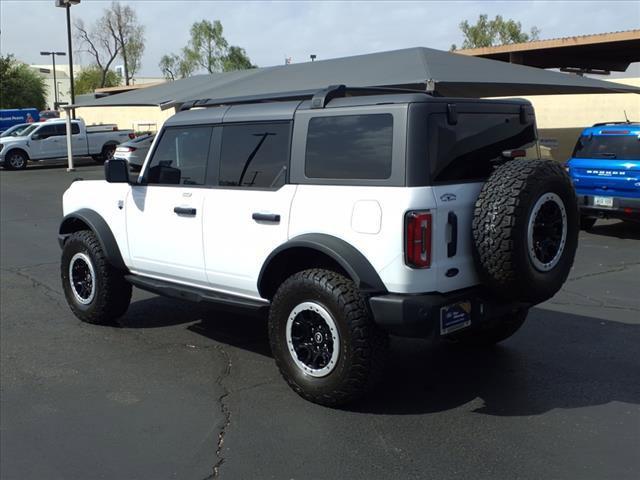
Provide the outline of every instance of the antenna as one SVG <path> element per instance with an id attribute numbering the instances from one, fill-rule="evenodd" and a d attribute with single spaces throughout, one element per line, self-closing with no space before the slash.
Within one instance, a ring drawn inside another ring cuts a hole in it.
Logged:
<path id="1" fill-rule="evenodd" d="M 627 124 L 631 123 L 629 119 L 628 118 L 627 113 L 626 115 L 626 110 L 623 110 L 625 118 Z"/>

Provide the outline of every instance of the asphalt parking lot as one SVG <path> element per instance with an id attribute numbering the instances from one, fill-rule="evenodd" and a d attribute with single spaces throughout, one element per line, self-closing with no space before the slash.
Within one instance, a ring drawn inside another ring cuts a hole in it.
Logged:
<path id="1" fill-rule="evenodd" d="M 0 354 L 0 478 L 5 479 L 203 479 L 216 477 L 234 479 L 407 479 L 411 478 L 458 479 L 640 479 L 640 228 L 613 221 L 600 221 L 591 233 L 581 233 L 579 253 L 569 281 L 556 297 L 533 310 L 521 332 L 489 352 L 451 350 L 424 340 L 393 339 L 387 379 L 369 399 L 346 410 L 332 410 L 303 401 L 282 382 L 270 355 L 264 319 L 225 314 L 210 306 L 182 303 L 135 290 L 132 305 L 118 327 L 98 327 L 80 323 L 66 306 L 59 280 L 59 249 L 55 235 L 61 215 L 61 195 L 73 178 L 101 179 L 103 168 L 81 160 L 75 173 L 66 173 L 64 165 L 33 167 L 21 172 L 0 171 Z"/>

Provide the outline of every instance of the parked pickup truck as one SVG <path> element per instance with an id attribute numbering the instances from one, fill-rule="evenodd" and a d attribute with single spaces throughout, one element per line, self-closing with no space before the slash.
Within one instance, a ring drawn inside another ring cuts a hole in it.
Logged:
<path id="1" fill-rule="evenodd" d="M 19 136 L 0 138 L 0 163 L 8 170 L 26 169 L 28 161 L 36 161 L 60 158 L 67 156 L 66 126 L 65 119 L 52 120 L 29 127 Z M 72 128 L 72 147 L 74 156 L 91 156 L 96 162 L 101 163 L 112 157 L 117 145 L 135 137 L 133 130 L 118 130 L 115 126 L 109 131 L 86 126 L 83 120 L 73 120 L 71 124 Z"/>

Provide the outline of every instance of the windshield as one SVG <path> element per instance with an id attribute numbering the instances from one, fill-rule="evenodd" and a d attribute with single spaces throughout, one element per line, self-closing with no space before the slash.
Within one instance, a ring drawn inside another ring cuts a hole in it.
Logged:
<path id="1" fill-rule="evenodd" d="M 573 158 L 608 159 L 633 160 L 640 160 L 640 138 L 636 135 L 600 135 L 596 136 L 581 136 L 577 143 L 573 153 Z"/>
<path id="2" fill-rule="evenodd" d="M 20 134 L 22 136 L 26 136 L 30 134 L 37 128 L 41 125 L 39 124 L 32 124 L 24 129 Z"/>
<path id="3" fill-rule="evenodd" d="M 19 125 L 12 127 L 4 132 L 0 136 L 3 137 L 8 137 L 23 136 L 27 134 L 26 132 L 32 131 L 37 125 L 33 124 L 26 124 L 24 125 Z"/>
<path id="4" fill-rule="evenodd" d="M 151 142 L 153 139 L 155 135 L 146 135 L 144 136 L 138 137 L 130 142 L 131 143 L 139 143 L 147 141 Z"/>

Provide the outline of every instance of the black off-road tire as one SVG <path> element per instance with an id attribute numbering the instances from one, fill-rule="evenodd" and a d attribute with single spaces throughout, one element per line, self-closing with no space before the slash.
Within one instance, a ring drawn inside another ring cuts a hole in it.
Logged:
<path id="1" fill-rule="evenodd" d="M 565 170 L 559 163 L 552 161 L 528 160 L 513 160 L 499 166 L 484 185 L 476 202 L 472 227 L 474 246 L 473 253 L 482 282 L 498 296 L 506 300 L 539 303 L 552 297 L 561 287 L 566 280 L 574 260 L 579 230 L 579 215 L 575 191 Z M 551 231 L 550 225 L 557 224 L 545 218 L 550 207 L 552 216 L 556 214 L 565 233 L 564 240 L 558 239 L 555 244 L 549 240 L 558 237 L 558 230 Z M 541 252 L 557 252 L 549 262 L 543 264 Z M 536 254 L 528 242 L 531 237 L 528 232 L 531 223 L 535 233 L 532 245 L 539 249 Z M 538 201 L 540 210 L 534 209 Z"/>
<path id="2" fill-rule="evenodd" d="M 93 232 L 86 230 L 72 233 L 66 241 L 63 248 L 61 263 L 61 278 L 66 299 L 72 311 L 81 321 L 93 324 L 105 325 L 110 324 L 125 313 L 129 305 L 132 292 L 132 286 L 124 278 L 122 273 L 109 264 L 97 238 Z M 95 284 L 95 291 L 91 301 L 84 304 L 77 299 L 70 281 L 69 266 L 75 254 L 84 254 L 90 260 L 95 274 L 92 280 Z"/>
<path id="3" fill-rule="evenodd" d="M 108 145 L 104 145 L 99 155 L 93 155 L 92 158 L 96 163 L 100 164 L 104 164 L 107 160 L 112 159 L 114 154 L 117 147 L 115 144 L 110 144 Z"/>
<path id="4" fill-rule="evenodd" d="M 594 226 L 597 220 L 596 218 L 582 215 L 580 217 L 580 228 L 583 230 L 591 230 Z"/>
<path id="5" fill-rule="evenodd" d="M 382 375 L 388 350 L 388 336 L 373 323 L 366 300 L 352 281 L 337 273 L 322 269 L 311 269 L 294 274 L 279 287 L 272 301 L 269 317 L 269 336 L 273 355 L 281 374 L 293 390 L 305 399 L 318 404 L 334 407 L 352 402 L 370 391 Z M 333 318 L 339 334 L 339 355 L 332 371 L 325 376 L 317 377 L 306 374 L 295 361 L 287 343 L 287 322 L 294 309 L 305 302 L 312 302 L 323 307 Z"/>
<path id="6" fill-rule="evenodd" d="M 11 150 L 5 155 L 4 166 L 5 170 L 23 170 L 27 168 L 28 160 L 27 155 L 23 152 L 19 150 Z"/>
<path id="7" fill-rule="evenodd" d="M 528 313 L 529 308 L 524 308 L 512 313 L 489 321 L 486 324 L 474 329 L 461 331 L 444 337 L 446 341 L 457 346 L 470 347 L 475 348 L 490 347 L 498 343 L 507 339 L 513 335 L 521 328 L 525 321 Z"/>

